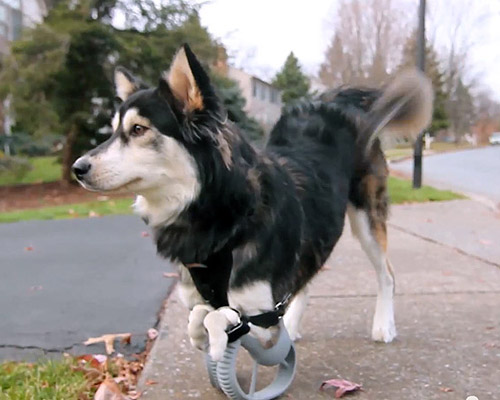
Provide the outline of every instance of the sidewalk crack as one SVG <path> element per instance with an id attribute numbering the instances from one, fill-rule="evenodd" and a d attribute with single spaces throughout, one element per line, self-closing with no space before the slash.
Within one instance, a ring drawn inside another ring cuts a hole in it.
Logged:
<path id="1" fill-rule="evenodd" d="M 477 260 L 487 264 L 495 267 L 500 268 L 500 264 L 481 257 L 467 252 L 457 247 L 439 241 L 417 233 L 397 225 L 393 223 L 389 222 L 388 225 L 393 228 L 397 230 L 408 234 L 426 241 L 435 244 L 452 249 L 463 255 Z"/>

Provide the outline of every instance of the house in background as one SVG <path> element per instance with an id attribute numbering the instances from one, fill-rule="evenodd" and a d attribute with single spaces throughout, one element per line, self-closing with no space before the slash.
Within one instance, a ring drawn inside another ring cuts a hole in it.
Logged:
<path id="1" fill-rule="evenodd" d="M 227 76 L 239 84 L 242 94 L 246 101 L 245 111 L 250 116 L 257 120 L 263 127 L 266 133 L 268 133 L 280 117 L 282 105 L 281 98 L 281 91 L 274 87 L 270 84 L 258 78 L 232 66 L 228 66 L 226 72 Z"/>
<path id="2" fill-rule="evenodd" d="M 44 0 L 0 0 L 0 55 L 5 54 L 8 52 L 10 42 L 19 38 L 24 27 L 31 27 L 38 23 L 42 22 L 47 13 L 47 6 Z"/>

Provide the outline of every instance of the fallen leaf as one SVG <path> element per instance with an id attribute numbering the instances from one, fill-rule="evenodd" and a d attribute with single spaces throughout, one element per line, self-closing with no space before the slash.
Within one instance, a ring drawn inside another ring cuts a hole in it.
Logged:
<path id="1" fill-rule="evenodd" d="M 147 333 L 148 337 L 150 340 L 154 340 L 158 337 L 159 333 L 156 329 L 152 328 L 150 328 Z"/>
<path id="2" fill-rule="evenodd" d="M 152 385 L 158 384 L 158 382 L 151 379 L 147 379 L 149 380 L 146 380 L 145 385 L 149 386 Z"/>
<path id="3" fill-rule="evenodd" d="M 108 378 L 102 382 L 94 396 L 94 400 L 126 400 L 126 397 L 124 396 L 116 382 L 113 380 Z"/>
<path id="4" fill-rule="evenodd" d="M 319 389 L 322 390 L 332 387 L 338 388 L 335 393 L 335 398 L 341 398 L 345 393 L 352 392 L 359 390 L 361 390 L 361 384 L 354 383 L 343 379 L 329 379 L 331 380 L 324 381 Z"/>
<path id="5" fill-rule="evenodd" d="M 28 246 L 23 249 L 26 251 L 32 251 L 35 249 L 31 246 Z"/>
<path id="6" fill-rule="evenodd" d="M 179 273 L 175 272 L 164 272 L 163 275 L 164 277 L 169 278 L 177 278 L 179 277 Z"/>
<path id="7" fill-rule="evenodd" d="M 149 237 L 150 235 L 150 233 L 146 231 L 142 231 L 144 232 L 141 232 L 141 236 L 144 237 Z"/>
<path id="8" fill-rule="evenodd" d="M 121 342 L 121 344 L 126 345 L 130 345 L 131 343 L 131 334 L 130 334 L 127 336 L 122 337 Z"/>
<path id="9" fill-rule="evenodd" d="M 107 355 L 114 353 L 114 341 L 119 338 L 123 340 L 125 338 L 129 338 L 130 341 L 130 338 L 131 334 L 129 333 L 125 333 L 121 334 L 108 334 L 100 336 L 101 337 L 90 338 L 82 344 L 86 345 L 90 345 L 92 344 L 104 342 L 106 350 Z"/>
<path id="10" fill-rule="evenodd" d="M 447 387 L 440 387 L 439 390 L 446 393 L 451 392 L 455 391 L 451 388 Z"/>

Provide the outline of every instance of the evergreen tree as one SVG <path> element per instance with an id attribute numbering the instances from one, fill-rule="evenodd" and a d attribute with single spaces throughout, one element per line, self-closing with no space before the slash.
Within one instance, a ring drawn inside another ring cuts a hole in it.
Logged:
<path id="1" fill-rule="evenodd" d="M 444 86 L 444 73 L 442 72 L 437 53 L 430 42 L 426 41 L 425 48 L 425 74 L 431 79 L 434 92 L 434 102 L 433 117 L 429 130 L 433 135 L 440 130 L 448 128 L 450 124 L 449 117 L 446 108 L 447 95 Z M 403 49 L 403 60 L 399 70 L 416 66 L 417 46 L 417 32 L 414 32 L 407 40 Z"/>
<path id="2" fill-rule="evenodd" d="M 62 158 L 63 179 L 68 183 L 71 179 L 71 165 L 78 156 L 107 138 L 98 132 L 109 131 L 114 102 L 113 71 L 116 65 L 124 65 L 147 83 L 155 85 L 161 72 L 167 70 L 176 51 L 182 43 L 189 42 L 201 61 L 209 65 L 215 61 L 219 45 L 201 25 L 197 8 L 189 7 L 181 0 L 170 1 L 165 7 L 158 9 L 154 1 L 127 2 L 127 6 L 133 8 L 134 4 L 156 10 L 157 16 L 149 14 L 146 23 L 147 30 L 128 29 L 124 30 L 115 29 L 110 23 L 113 7 L 119 7 L 121 2 L 113 0 L 83 0 L 76 3 L 70 0 L 59 0 L 43 23 L 25 32 L 21 40 L 13 43 L 10 56 L 5 58 L 0 75 L 0 98 L 11 96 L 11 107 L 16 123 L 15 130 L 43 137 L 57 132 L 65 137 Z M 234 86 L 223 83 L 221 93 L 233 119 L 252 135 L 259 136 L 259 130 L 243 112 L 244 100 Z"/>
<path id="3" fill-rule="evenodd" d="M 309 79 L 302 71 L 298 60 L 292 51 L 288 56 L 282 69 L 277 73 L 272 83 L 276 87 L 282 91 L 282 100 L 285 105 L 289 104 L 300 98 L 309 96 L 310 83 Z"/>

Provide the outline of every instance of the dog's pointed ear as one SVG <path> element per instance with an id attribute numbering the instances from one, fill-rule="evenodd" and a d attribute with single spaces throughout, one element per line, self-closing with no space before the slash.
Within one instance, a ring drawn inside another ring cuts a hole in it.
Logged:
<path id="1" fill-rule="evenodd" d="M 141 86 L 139 82 L 128 70 L 121 66 L 115 68 L 114 74 L 114 78 L 116 93 L 119 98 L 124 101 L 132 94 L 138 90 Z"/>
<path id="2" fill-rule="evenodd" d="M 217 106 L 217 98 L 214 90 L 211 85 L 208 75 L 187 44 L 184 44 L 176 54 L 168 72 L 163 75 L 164 85 L 160 84 L 160 90 L 163 85 L 162 93 L 167 93 L 167 85 L 175 101 L 174 107 L 180 107 L 180 111 L 186 114 L 192 112 L 205 110 Z"/>

